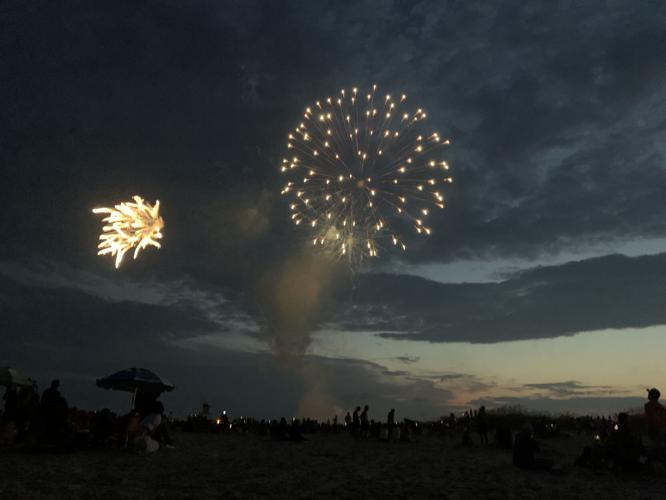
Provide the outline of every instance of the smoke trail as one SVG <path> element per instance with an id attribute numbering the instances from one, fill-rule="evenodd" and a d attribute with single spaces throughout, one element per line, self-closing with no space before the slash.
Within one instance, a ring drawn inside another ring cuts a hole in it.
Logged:
<path id="1" fill-rule="evenodd" d="M 264 322 L 261 329 L 261 335 L 280 357 L 300 357 L 305 353 L 311 341 L 310 333 L 313 327 L 317 324 L 321 310 L 332 289 L 335 274 L 336 264 L 323 256 L 311 255 L 304 255 L 286 261 L 280 264 L 262 280 L 260 288 L 261 306 Z"/>
<path id="2" fill-rule="evenodd" d="M 327 389 L 328 376 L 322 367 L 313 363 L 302 363 L 300 373 L 303 379 L 304 387 L 304 392 L 299 402 L 298 411 L 299 415 L 306 416 L 311 416 L 322 419 L 330 417 L 334 414 L 341 414 L 342 410 L 339 405 L 336 399 L 331 395 Z"/>
<path id="3" fill-rule="evenodd" d="M 335 400 L 326 392 L 326 378 L 321 370 L 314 364 L 304 362 L 303 358 L 311 342 L 311 333 L 326 312 L 327 301 L 331 296 L 339 277 L 346 274 L 340 270 L 340 264 L 334 262 L 325 256 L 305 253 L 281 263 L 271 272 L 263 278 L 260 284 L 260 305 L 263 318 L 260 335 L 282 361 L 285 368 L 294 371 L 302 380 L 305 389 L 298 407 L 301 416 L 330 416 L 336 406 Z"/>

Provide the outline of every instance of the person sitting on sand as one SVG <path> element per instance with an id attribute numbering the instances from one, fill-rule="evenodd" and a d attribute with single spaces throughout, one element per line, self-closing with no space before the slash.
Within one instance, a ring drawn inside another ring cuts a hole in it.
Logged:
<path id="1" fill-rule="evenodd" d="M 412 442 L 414 438 L 413 433 L 414 435 L 414 422 L 408 419 L 404 419 L 402 424 L 401 429 L 399 440 L 402 442 Z"/>
<path id="2" fill-rule="evenodd" d="M 2 414 L 2 420 L 5 422 L 15 422 L 17 418 L 18 410 L 18 399 L 19 401 L 18 393 L 16 387 L 11 385 L 6 388 L 5 393 L 3 397 L 4 403 L 4 411 Z"/>
<path id="3" fill-rule="evenodd" d="M 156 440 L 159 444 L 168 448 L 173 448 L 173 443 L 170 437 L 167 427 L 166 419 L 164 416 L 164 405 L 159 401 L 155 401 L 152 406 L 151 412 L 147 416 L 143 418 L 140 424 L 141 429 L 149 434 L 152 439 Z"/>
<path id="4" fill-rule="evenodd" d="M 65 437 L 67 431 L 68 415 L 68 407 L 67 402 L 59 391 L 60 382 L 56 379 L 51 382 L 49 389 L 45 390 L 42 395 L 40 409 L 41 414 L 44 421 L 44 426 L 47 440 L 57 441 Z"/>
<path id="5" fill-rule="evenodd" d="M 639 471 L 646 462 L 645 453 L 639 438 L 630 430 L 628 415 L 627 413 L 620 413 L 615 428 L 603 445 L 603 455 L 608 461 L 610 466 L 614 469 L 625 471 Z"/>
<path id="6" fill-rule="evenodd" d="M 161 402 L 155 401 L 152 406 L 150 412 L 141 420 L 139 425 L 140 431 L 139 435 L 134 440 L 134 446 L 137 451 L 150 453 L 159 450 L 160 444 L 172 447 L 168 433 L 165 426 L 163 416 L 164 408 Z"/>
<path id="7" fill-rule="evenodd" d="M 161 413 L 158 408 L 154 408 L 151 412 L 146 415 L 140 422 L 140 427 L 142 431 L 151 434 L 161 425 L 162 421 L 162 417 Z"/>
<path id="8" fill-rule="evenodd" d="M 120 432 L 122 446 L 127 447 L 131 445 L 135 438 L 136 438 L 142 434 L 142 429 L 140 425 L 142 419 L 140 414 L 135 410 L 131 410 L 129 413 L 121 417 L 118 422 L 118 428 Z"/>
<path id="9" fill-rule="evenodd" d="M 39 396 L 36 388 L 36 384 L 32 384 L 34 385 L 29 387 L 24 387 L 20 390 L 18 399 L 17 428 L 19 434 L 26 434 L 30 427 L 31 420 L 35 418 L 39 408 Z"/>
<path id="10" fill-rule="evenodd" d="M 113 437 L 115 424 L 114 416 L 108 408 L 104 408 L 100 411 L 95 413 L 92 420 L 91 431 L 93 444 L 97 446 L 103 446 L 110 442 L 112 437 Z"/>
<path id="11" fill-rule="evenodd" d="M 648 390 L 648 401 L 644 406 L 645 415 L 649 436 L 654 442 L 660 446 L 666 445 L 666 408 L 659 403 L 660 391 L 656 387 Z"/>
<path id="12" fill-rule="evenodd" d="M 516 467 L 535 470 L 549 470 L 552 466 L 552 461 L 545 459 L 536 457 L 537 452 L 539 452 L 539 447 L 537 442 L 533 436 L 533 430 L 531 425 L 526 422 L 521 431 L 517 433 L 513 446 L 513 462 Z"/>

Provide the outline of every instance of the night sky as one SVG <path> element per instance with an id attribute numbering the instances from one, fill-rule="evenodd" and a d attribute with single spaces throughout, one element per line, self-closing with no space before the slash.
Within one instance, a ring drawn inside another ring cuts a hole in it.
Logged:
<path id="1" fill-rule="evenodd" d="M 641 405 L 647 388 L 665 383 L 666 279 L 666 4 L 660 1 L 510 2 L 365 0 L 361 1 L 256 1 L 64 2 L 0 1 L 0 364 L 16 366 L 44 386 L 57 376 L 71 405 L 123 409 L 128 396 L 96 389 L 93 379 L 133 365 L 152 369 L 177 385 L 163 400 L 178 415 L 199 409 L 203 400 L 240 416 L 330 415 L 367 402 L 378 416 L 395 407 L 399 416 L 434 417 L 473 405 L 516 405 L 553 412 L 614 412 Z M 346 88 L 374 85 L 394 93 L 407 92 L 411 101 L 428 111 L 430 123 L 453 142 L 447 153 L 455 183 L 446 189 L 447 209 L 430 217 L 434 233 L 403 254 L 381 255 L 355 273 L 323 262 L 290 219 L 278 170 L 288 134 L 308 104 Z M 162 250 L 150 248 L 115 271 L 112 259 L 95 255 L 100 222 L 90 209 L 129 199 L 133 194 L 160 201 L 166 224 Z"/>

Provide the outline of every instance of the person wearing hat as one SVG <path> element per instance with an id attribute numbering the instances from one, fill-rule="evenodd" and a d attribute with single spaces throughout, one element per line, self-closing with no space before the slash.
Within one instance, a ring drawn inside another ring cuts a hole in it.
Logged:
<path id="1" fill-rule="evenodd" d="M 648 401 L 644 406 L 646 421 L 648 430 L 648 434 L 655 443 L 662 445 L 666 444 L 666 408 L 659 402 L 660 394 L 659 389 L 653 388 L 648 390 Z"/>

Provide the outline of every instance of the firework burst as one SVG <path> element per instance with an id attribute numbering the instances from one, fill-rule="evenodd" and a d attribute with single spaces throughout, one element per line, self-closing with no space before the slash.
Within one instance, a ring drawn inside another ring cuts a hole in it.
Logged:
<path id="1" fill-rule="evenodd" d="M 93 209 L 93 213 L 97 214 L 101 213 L 109 215 L 102 219 L 105 223 L 102 234 L 99 236 L 98 255 L 108 255 L 115 256 L 115 268 L 119 267 L 125 254 L 134 247 L 133 259 L 136 259 L 140 251 L 150 245 L 160 249 L 160 244 L 157 240 L 161 239 L 164 222 L 159 213 L 160 204 L 158 199 L 154 205 L 145 202 L 140 196 L 133 196 L 134 202 L 125 202 L 118 204 L 113 208 L 102 207 Z"/>
<path id="2" fill-rule="evenodd" d="M 426 236 L 433 232 L 427 221 L 432 209 L 445 208 L 442 186 L 453 181 L 448 174 L 449 164 L 441 158 L 443 148 L 450 140 L 441 138 L 437 132 L 423 132 L 427 114 L 422 109 L 406 110 L 406 95 L 394 98 L 390 95 L 379 96 L 375 84 L 366 95 L 355 88 L 340 91 L 338 97 L 329 97 L 305 109 L 302 120 L 288 136 L 289 157 L 283 159 L 279 169 L 288 179 L 281 192 L 290 198 L 291 218 L 295 224 L 308 227 L 312 233 L 312 244 L 331 249 L 334 254 L 357 263 L 367 256 L 375 257 L 384 245 L 407 250 L 406 235 L 411 233 Z"/>

